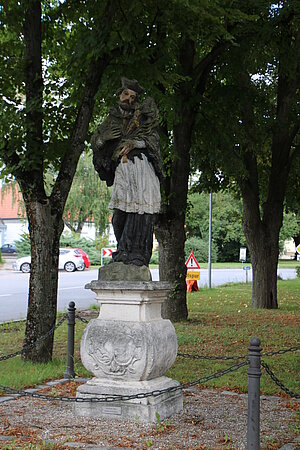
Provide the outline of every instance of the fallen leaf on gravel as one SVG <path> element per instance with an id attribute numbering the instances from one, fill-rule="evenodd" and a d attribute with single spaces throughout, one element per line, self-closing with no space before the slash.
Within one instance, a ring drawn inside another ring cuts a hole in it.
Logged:
<path id="1" fill-rule="evenodd" d="M 194 425 L 198 425 L 200 423 L 204 421 L 204 417 L 196 417 L 192 418 L 185 418 L 184 421 L 186 423 L 190 423 Z"/>
<path id="2" fill-rule="evenodd" d="M 289 403 L 285 403 L 280 405 L 282 407 L 290 409 L 294 411 L 299 411 L 299 403 L 294 401 L 290 401 Z"/>
<path id="3" fill-rule="evenodd" d="M 45 388 L 38 392 L 41 394 L 50 394 L 50 396 L 63 396 L 76 397 L 77 388 L 83 382 L 70 381 L 68 382 L 59 384 Z"/>
<path id="4" fill-rule="evenodd" d="M 2 431 L 2 434 L 6 436 L 27 436 L 25 437 L 36 436 L 39 432 L 39 430 L 22 427 L 12 427 L 8 430 L 6 430 Z"/>

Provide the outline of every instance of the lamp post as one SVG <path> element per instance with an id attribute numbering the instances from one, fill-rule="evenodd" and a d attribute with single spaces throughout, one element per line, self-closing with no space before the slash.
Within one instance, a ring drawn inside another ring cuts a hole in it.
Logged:
<path id="1" fill-rule="evenodd" d="M 211 248 L 212 230 L 212 194 L 210 191 L 209 198 L 209 242 L 208 261 L 208 287 L 211 288 Z"/>

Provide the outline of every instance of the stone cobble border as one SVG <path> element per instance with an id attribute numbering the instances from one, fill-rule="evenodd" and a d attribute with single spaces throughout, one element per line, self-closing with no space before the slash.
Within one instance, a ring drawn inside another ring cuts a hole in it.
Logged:
<path id="1" fill-rule="evenodd" d="M 53 380 L 55 381 L 50 381 L 42 385 L 39 385 L 34 388 L 31 388 L 25 389 L 22 391 L 29 393 L 29 394 L 36 393 L 43 389 L 57 386 L 57 385 L 66 383 L 70 381 L 70 379 L 66 378 L 61 378 L 63 379 Z M 12 395 L 4 396 L 0 396 L 0 404 L 9 401 L 16 399 L 23 396 L 20 394 L 10 394 Z M 83 378 L 79 377 L 74 379 L 74 381 L 83 382 L 83 383 L 87 382 L 90 378 Z"/>

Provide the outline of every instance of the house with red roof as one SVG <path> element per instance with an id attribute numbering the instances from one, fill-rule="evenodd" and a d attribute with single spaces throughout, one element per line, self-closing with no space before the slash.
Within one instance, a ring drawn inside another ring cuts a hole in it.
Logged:
<path id="1" fill-rule="evenodd" d="M 21 235 L 28 232 L 28 222 L 26 218 L 26 214 L 23 207 L 23 202 L 22 195 L 19 191 L 18 187 L 13 185 L 0 188 L 0 246 L 9 243 L 14 243 L 15 240 L 19 239 Z"/>
<path id="2" fill-rule="evenodd" d="M 22 195 L 17 185 L 6 186 L 1 188 L 0 184 L 0 247 L 6 244 L 12 244 L 21 237 L 24 233 L 28 234 L 28 223 L 24 206 Z M 94 240 L 96 236 L 96 230 L 93 222 L 87 222 L 83 227 L 80 236 L 86 238 L 92 239 Z M 116 242 L 111 223 L 108 224 L 109 235 L 109 245 L 115 245 Z M 70 233 L 70 230 L 65 226 L 64 232 Z"/>

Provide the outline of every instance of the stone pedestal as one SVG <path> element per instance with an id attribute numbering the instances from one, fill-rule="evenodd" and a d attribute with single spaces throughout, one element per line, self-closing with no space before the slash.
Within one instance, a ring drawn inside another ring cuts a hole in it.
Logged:
<path id="1" fill-rule="evenodd" d="M 84 365 L 95 377 L 77 389 L 77 398 L 101 398 L 116 396 L 128 396 L 156 391 L 154 396 L 109 402 L 80 402 L 75 404 L 75 410 L 78 415 L 83 415 L 92 417 L 99 416 L 122 419 L 131 418 L 148 422 L 154 422 L 157 412 L 162 420 L 182 410 L 182 393 L 180 389 L 171 390 L 180 383 L 164 376 L 165 372 L 170 368 L 176 359 L 177 351 L 177 339 L 175 329 L 170 321 L 161 318 L 161 306 L 171 287 L 168 283 L 159 282 L 93 281 L 85 287 L 93 290 L 100 305 L 100 313 L 98 318 L 90 321 L 82 337 L 81 346 L 81 357 Z"/>

